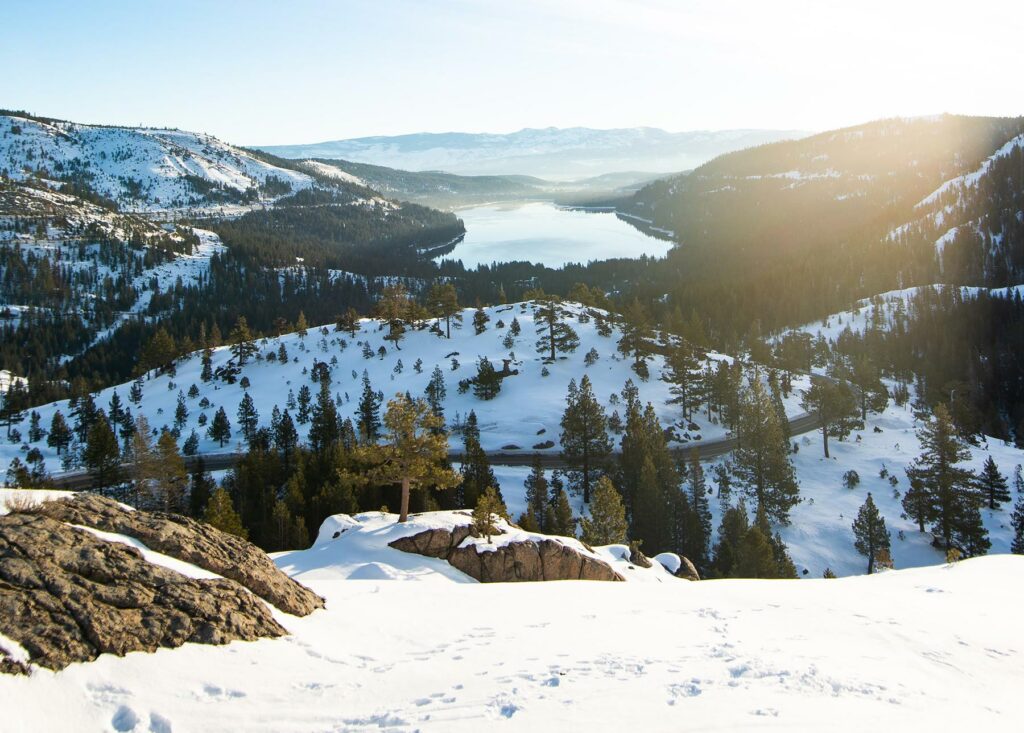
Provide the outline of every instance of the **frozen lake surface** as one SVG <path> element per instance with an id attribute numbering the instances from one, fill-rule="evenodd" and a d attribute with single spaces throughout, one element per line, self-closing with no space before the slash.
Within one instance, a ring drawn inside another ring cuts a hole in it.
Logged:
<path id="1" fill-rule="evenodd" d="M 571 262 L 583 263 L 612 258 L 650 256 L 663 256 L 672 248 L 673 242 L 645 234 L 611 212 L 592 212 L 562 209 L 549 203 L 491 205 L 464 209 L 456 212 L 464 222 L 467 230 L 465 238 L 444 259 L 461 260 L 467 268 L 495 262 L 526 261 L 556 268 Z"/>

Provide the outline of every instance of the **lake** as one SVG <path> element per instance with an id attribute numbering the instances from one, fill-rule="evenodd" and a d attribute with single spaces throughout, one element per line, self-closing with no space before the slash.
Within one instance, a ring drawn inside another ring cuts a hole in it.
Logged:
<path id="1" fill-rule="evenodd" d="M 522 204 L 500 204 L 463 209 L 456 212 L 466 225 L 466 237 L 442 259 L 461 260 L 467 268 L 494 262 L 527 261 L 557 268 L 569 263 L 625 257 L 664 256 L 673 246 L 673 242 L 645 234 L 610 212 L 592 212 L 563 209 L 549 203 L 526 203 Z"/>

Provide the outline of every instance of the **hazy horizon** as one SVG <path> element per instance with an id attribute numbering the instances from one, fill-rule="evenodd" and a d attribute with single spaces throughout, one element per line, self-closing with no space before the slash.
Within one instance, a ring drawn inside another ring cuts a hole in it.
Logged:
<path id="1" fill-rule="evenodd" d="M 965 13 L 953 2 L 889 4 L 875 0 L 857 5 L 857 10 L 798 0 L 770 4 L 630 2 L 619 0 L 503 3 L 457 0 L 429 6 L 402 0 L 327 3 L 301 0 L 284 9 L 266 1 L 209 3 L 186 0 L 154 18 L 149 8 L 119 0 L 84 5 L 66 0 L 46 0 L 7 8 L 0 34 L 0 60 L 11 70 L 0 83 L 0 106 L 96 124 L 163 126 L 206 132 L 237 144 L 266 146 L 427 132 L 505 133 L 527 128 L 584 126 L 599 129 L 653 127 L 671 131 L 750 129 L 821 131 L 887 117 L 942 114 L 1014 116 L 1023 112 L 1010 94 L 1021 59 L 1018 40 L 1024 25 L 1009 1 L 982 0 Z"/>

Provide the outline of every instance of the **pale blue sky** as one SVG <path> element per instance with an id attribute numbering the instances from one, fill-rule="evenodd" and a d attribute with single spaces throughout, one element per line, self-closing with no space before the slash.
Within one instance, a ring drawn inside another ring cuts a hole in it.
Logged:
<path id="1" fill-rule="evenodd" d="M 676 130 L 754 127 L 825 129 L 885 116 L 949 113 L 1024 115 L 1020 73 L 1024 66 L 1024 12 L 1011 0 L 936 1 L 688 0 L 406 0 L 172 1 L 0 0 L 0 106 L 87 122 L 164 125 L 209 132 L 240 145 L 312 142 L 362 135 L 454 130 L 506 132 L 528 126 L 653 126 Z"/>

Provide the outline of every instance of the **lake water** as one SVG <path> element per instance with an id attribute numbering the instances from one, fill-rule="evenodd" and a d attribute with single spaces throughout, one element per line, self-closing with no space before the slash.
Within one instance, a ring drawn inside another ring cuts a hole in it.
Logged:
<path id="1" fill-rule="evenodd" d="M 467 268 L 494 262 L 527 261 L 555 268 L 572 262 L 585 263 L 589 261 L 623 257 L 664 256 L 671 248 L 673 243 L 644 233 L 609 212 L 589 212 L 561 209 L 548 202 L 471 207 L 456 212 L 466 225 L 466 237 L 444 259 L 461 260 Z"/>

